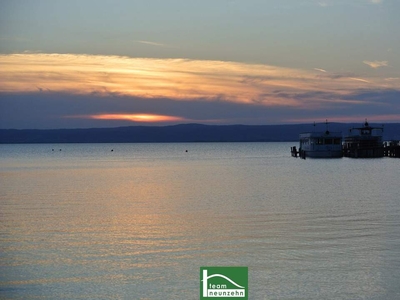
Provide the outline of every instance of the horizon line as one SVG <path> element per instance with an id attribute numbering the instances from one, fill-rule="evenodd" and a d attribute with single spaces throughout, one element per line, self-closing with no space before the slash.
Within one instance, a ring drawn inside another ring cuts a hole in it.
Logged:
<path id="1" fill-rule="evenodd" d="M 0 128 L 0 130 L 16 130 L 20 131 L 29 130 L 35 131 L 56 130 L 81 130 L 104 129 L 113 129 L 135 127 L 164 127 L 185 126 L 189 126 L 193 125 L 204 126 L 225 127 L 232 126 L 255 127 L 278 126 L 289 126 L 308 125 L 315 126 L 313 125 L 336 124 L 363 124 L 366 122 L 352 121 L 350 122 L 308 122 L 290 123 L 268 124 L 242 124 L 238 123 L 234 124 L 215 124 L 193 123 L 186 123 L 157 125 L 157 124 L 152 125 L 146 124 L 140 124 L 120 126 L 96 127 L 81 127 L 67 128 L 68 127 L 53 128 Z M 381 125 L 390 124 L 400 124 L 400 121 L 390 122 L 387 121 L 385 122 L 370 121 L 366 120 L 369 124 L 383 124 Z"/>

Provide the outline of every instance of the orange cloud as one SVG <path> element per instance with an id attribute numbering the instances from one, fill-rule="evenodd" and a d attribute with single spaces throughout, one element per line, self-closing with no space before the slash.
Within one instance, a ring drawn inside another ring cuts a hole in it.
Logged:
<path id="1" fill-rule="evenodd" d="M 267 106 L 316 107 L 328 102 L 343 101 L 343 97 L 347 97 L 360 90 L 377 89 L 381 90 L 399 88 L 397 81 L 389 81 L 384 78 L 364 78 L 346 75 L 331 74 L 322 69 L 308 70 L 292 69 L 266 65 L 218 61 L 206 61 L 182 59 L 155 59 L 108 56 L 60 54 L 25 53 L 21 54 L 0 55 L 0 92 L 18 93 L 25 92 L 62 92 L 75 94 L 122 95 L 144 98 L 167 98 L 179 101 L 201 100 L 205 101 L 218 99 L 224 101 L 239 103 L 254 103 Z M 322 71 L 319 75 L 315 75 L 315 70 Z M 321 99 L 324 95 L 330 95 L 325 99 Z"/>

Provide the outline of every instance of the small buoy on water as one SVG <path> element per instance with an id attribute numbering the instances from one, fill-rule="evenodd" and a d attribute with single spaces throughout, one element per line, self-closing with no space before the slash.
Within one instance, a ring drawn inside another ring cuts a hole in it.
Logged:
<path id="1" fill-rule="evenodd" d="M 188 152 L 188 150 L 184 151 L 187 152 Z"/>
<path id="2" fill-rule="evenodd" d="M 115 150 L 111 149 L 111 153 L 112 152 Z"/>

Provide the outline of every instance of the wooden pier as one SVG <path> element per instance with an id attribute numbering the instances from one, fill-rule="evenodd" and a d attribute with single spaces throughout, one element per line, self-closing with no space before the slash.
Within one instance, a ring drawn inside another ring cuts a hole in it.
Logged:
<path id="1" fill-rule="evenodd" d="M 292 157 L 297 157 L 295 158 L 299 157 L 303 159 L 306 159 L 306 156 L 305 151 L 299 150 L 297 150 L 296 146 L 292 146 L 294 147 L 291 147 L 291 153 Z"/>
<path id="2" fill-rule="evenodd" d="M 296 146 L 292 146 L 294 147 L 291 147 L 291 153 L 292 157 L 296 157 L 297 159 L 299 152 L 297 150 Z"/>
<path id="3" fill-rule="evenodd" d="M 391 141 L 389 142 L 384 142 L 384 149 L 383 147 L 384 155 L 385 157 L 389 157 L 400 158 L 400 141 Z"/>

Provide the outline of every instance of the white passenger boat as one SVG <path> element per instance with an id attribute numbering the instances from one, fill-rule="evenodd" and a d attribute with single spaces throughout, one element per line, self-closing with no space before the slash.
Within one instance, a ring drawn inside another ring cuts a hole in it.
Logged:
<path id="1" fill-rule="evenodd" d="M 309 157 L 314 158 L 339 158 L 343 157 L 342 144 L 342 132 L 332 132 L 328 130 L 328 124 L 326 121 L 326 130 L 322 132 L 308 132 L 300 134 L 300 146 L 298 152 L 296 147 L 292 147 L 292 156 L 298 157 L 297 155 L 303 158 Z"/>
<path id="2" fill-rule="evenodd" d="M 343 156 L 342 147 L 342 132 L 332 132 L 328 131 L 322 132 L 314 132 L 304 133 L 300 134 L 300 144 L 299 153 L 300 157 L 323 158 L 340 158 Z"/>

